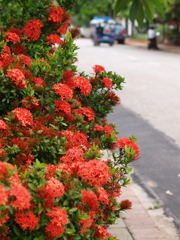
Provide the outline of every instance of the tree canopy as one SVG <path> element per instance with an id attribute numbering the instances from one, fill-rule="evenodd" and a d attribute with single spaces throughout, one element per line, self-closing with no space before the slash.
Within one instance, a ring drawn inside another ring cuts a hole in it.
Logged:
<path id="1" fill-rule="evenodd" d="M 151 22 L 153 21 L 155 10 L 159 10 L 158 11 L 163 17 L 164 15 L 165 9 L 167 6 L 167 1 L 169 0 L 150 0 L 152 1 L 146 0 L 116 0 L 114 6 L 114 13 L 117 14 L 128 6 L 129 8 L 129 17 L 132 21 L 136 19 L 140 27 L 142 27 L 144 18 L 147 18 L 148 21 Z"/>

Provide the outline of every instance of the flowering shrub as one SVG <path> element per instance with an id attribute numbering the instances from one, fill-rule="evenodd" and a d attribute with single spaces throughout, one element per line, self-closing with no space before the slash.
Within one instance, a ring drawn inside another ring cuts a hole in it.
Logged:
<path id="1" fill-rule="evenodd" d="M 106 71 L 103 66 L 97 65 L 93 66 L 94 75 L 90 76 L 78 72 L 75 65 L 77 48 L 73 39 L 77 37 L 78 29 L 68 30 L 70 17 L 65 9 L 68 5 L 63 1 L 58 1 L 62 5 L 56 6 L 49 0 L 44 1 L 33 1 L 22 1 L 22 7 L 16 19 L 8 18 L 1 28 L 2 35 L 0 45 L 0 146 L 0 239 L 52 240 L 59 239 L 75 240 L 94 239 L 100 240 L 116 239 L 107 232 L 108 226 L 114 223 L 119 216 L 121 211 L 131 208 L 131 203 L 128 199 L 118 203 L 117 198 L 121 193 L 121 187 L 127 184 L 130 180 L 125 175 L 131 170 L 127 165 L 132 161 L 137 159 L 139 155 L 139 148 L 134 137 L 119 139 L 114 124 L 109 124 L 105 118 L 121 100 L 112 89 L 122 89 L 123 78 L 114 73 Z M 102 161 L 102 150 L 112 149 L 112 157 Z M 25 13 L 29 7 L 29 14 Z M 22 18 L 23 12 L 26 17 Z"/>

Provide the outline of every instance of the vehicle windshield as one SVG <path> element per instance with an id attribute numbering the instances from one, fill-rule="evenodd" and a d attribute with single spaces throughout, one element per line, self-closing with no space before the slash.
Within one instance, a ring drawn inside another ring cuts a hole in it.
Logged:
<path id="1" fill-rule="evenodd" d="M 122 25 L 118 24 L 106 24 L 104 28 L 104 32 L 109 33 L 115 33 L 119 32 L 124 29 Z"/>

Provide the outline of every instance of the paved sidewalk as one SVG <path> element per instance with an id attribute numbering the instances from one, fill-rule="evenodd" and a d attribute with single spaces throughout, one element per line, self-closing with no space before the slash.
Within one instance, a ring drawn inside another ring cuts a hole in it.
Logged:
<path id="1" fill-rule="evenodd" d="M 158 44 L 159 50 L 163 52 L 167 52 L 172 53 L 180 54 L 180 46 L 178 46 L 167 44 Z M 152 50 L 154 49 L 148 50 L 147 47 L 148 41 L 135 40 L 135 39 L 128 38 L 125 40 L 125 44 L 130 45 L 131 45 L 142 48 L 146 48 L 148 52 L 149 51 L 158 51 L 156 50 Z"/>
<path id="2" fill-rule="evenodd" d="M 132 183 L 126 187 L 122 188 L 122 194 L 120 200 L 128 199 L 132 201 L 132 209 L 127 211 L 122 214 L 121 219 L 118 219 L 117 224 L 113 225 L 109 228 L 109 232 L 114 236 L 121 240 L 179 240 L 180 236 L 173 222 L 173 218 L 165 216 L 163 209 L 163 207 L 158 204 L 154 199 L 150 198 L 140 185 L 134 182 L 130 182 Z"/>

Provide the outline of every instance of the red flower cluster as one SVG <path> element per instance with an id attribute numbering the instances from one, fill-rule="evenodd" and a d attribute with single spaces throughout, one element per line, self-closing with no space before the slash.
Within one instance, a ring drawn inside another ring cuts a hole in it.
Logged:
<path id="1" fill-rule="evenodd" d="M 60 83 L 56 84 L 53 86 L 53 89 L 57 95 L 58 94 L 61 98 L 62 99 L 68 99 L 68 100 L 72 99 L 73 93 L 72 89 L 70 89 L 70 87 L 68 85 Z"/>
<path id="2" fill-rule="evenodd" d="M 45 85 L 45 81 L 40 78 L 36 77 L 35 76 L 32 80 L 35 84 L 35 86 L 41 88 L 39 89 L 43 89 Z"/>
<path id="3" fill-rule="evenodd" d="M 21 229 L 24 230 L 28 229 L 28 227 L 30 231 L 36 230 L 34 229 L 38 226 L 39 222 L 39 216 L 36 216 L 33 211 L 29 210 L 25 212 L 23 211 L 17 211 L 15 214 L 15 222 L 20 225 Z"/>
<path id="4" fill-rule="evenodd" d="M 55 107 L 56 107 L 55 111 L 61 111 L 66 113 L 67 114 L 71 114 L 71 107 L 69 103 L 65 101 L 63 101 L 59 100 L 55 102 Z"/>
<path id="5" fill-rule="evenodd" d="M 15 118 L 16 121 L 20 122 L 22 126 L 26 127 L 27 126 L 31 126 L 33 122 L 33 117 L 30 111 L 26 109 L 22 108 L 16 108 L 11 112 L 14 114 Z"/>
<path id="6" fill-rule="evenodd" d="M 46 227 L 46 232 L 47 232 L 49 236 L 53 237 L 57 237 L 64 232 L 64 226 L 68 224 L 69 223 L 68 216 L 67 212 L 63 209 L 58 207 L 55 207 L 49 212 L 45 214 L 51 218 L 51 219 L 49 223 Z"/>
<path id="7" fill-rule="evenodd" d="M 77 76 L 73 78 L 66 82 L 66 83 L 69 87 L 73 89 L 78 88 L 80 89 L 81 93 L 85 96 L 89 95 L 91 91 L 92 87 L 91 83 L 85 78 L 81 76 Z"/>
<path id="8" fill-rule="evenodd" d="M 51 23 L 58 25 L 56 24 L 61 24 L 63 19 L 64 11 L 63 9 L 57 6 L 47 9 L 49 10 L 49 14 L 48 21 L 53 22 Z"/>
<path id="9" fill-rule="evenodd" d="M 125 210 L 133 208 L 132 207 L 132 202 L 130 200 L 126 199 L 126 200 L 121 201 L 120 206 L 122 210 Z"/>
<path id="10" fill-rule="evenodd" d="M 94 221 L 95 216 L 95 212 L 93 211 L 92 211 L 87 215 L 91 218 L 85 219 L 78 220 L 80 221 L 78 223 L 82 225 L 82 226 L 79 232 L 82 233 L 83 233 L 87 230 L 85 229 L 90 229 L 90 228 Z"/>
<path id="11" fill-rule="evenodd" d="M 98 227 L 97 225 L 96 233 L 96 237 L 102 239 L 100 240 L 105 240 L 106 238 L 110 236 L 111 235 L 107 232 L 107 228 L 99 225 Z"/>
<path id="12" fill-rule="evenodd" d="M 18 69 L 10 69 L 6 75 L 6 77 L 12 78 L 11 79 L 18 88 L 22 89 L 27 88 L 27 82 L 25 81 L 25 77 L 22 71 Z"/>
<path id="13" fill-rule="evenodd" d="M 105 96 L 107 99 L 112 100 L 112 105 L 115 105 L 120 104 L 120 98 L 112 91 L 108 91 Z"/>
<path id="14" fill-rule="evenodd" d="M 21 102 L 23 106 L 30 110 L 37 110 L 38 109 L 40 105 L 39 102 L 36 97 L 27 97 L 23 98 Z"/>
<path id="15" fill-rule="evenodd" d="M 12 27 L 6 32 L 16 33 L 19 37 L 20 39 L 22 36 L 22 30 L 20 28 L 16 27 Z"/>
<path id="16" fill-rule="evenodd" d="M 52 34 L 46 37 L 48 41 L 47 44 L 57 44 L 61 46 L 62 44 L 63 46 L 64 41 L 60 39 L 60 36 L 56 34 Z"/>
<path id="17" fill-rule="evenodd" d="M 59 34 L 64 35 L 66 34 L 68 27 L 69 23 L 68 25 L 68 21 L 66 21 L 64 25 L 60 27 L 57 31 Z"/>
<path id="18" fill-rule="evenodd" d="M 101 186 L 105 185 L 108 181 L 111 175 L 111 174 L 108 167 L 105 162 L 98 160 L 91 160 L 88 162 L 84 162 L 86 163 L 82 166 L 80 168 L 78 172 L 79 176 L 81 176 L 83 180 L 87 181 L 89 185 L 93 186 L 94 185 Z"/>
<path id="19" fill-rule="evenodd" d="M 123 138 L 119 139 L 116 143 L 116 146 L 122 149 L 125 149 L 126 145 L 127 146 L 134 150 L 134 160 L 137 159 L 140 153 L 140 150 L 138 145 L 133 141 L 128 138 Z"/>
<path id="20" fill-rule="evenodd" d="M 40 194 L 42 198 L 47 199 L 51 199 L 59 197 L 62 197 L 64 194 L 64 187 L 62 183 L 58 180 L 57 179 L 52 177 L 52 178 L 49 179 L 43 189 L 42 189 Z"/>
<path id="21" fill-rule="evenodd" d="M 76 109 L 74 110 L 77 115 L 83 115 L 87 117 L 88 121 L 94 121 L 95 117 L 95 115 L 93 109 L 85 107 L 80 107 L 82 108 Z"/>
<path id="22" fill-rule="evenodd" d="M 26 54 L 27 50 L 28 49 L 24 46 L 20 44 L 16 44 L 13 48 L 13 54 L 17 55 L 20 54 Z"/>
<path id="23" fill-rule="evenodd" d="M 105 68 L 103 66 L 99 65 L 94 65 L 93 67 L 93 71 L 97 74 L 101 74 L 102 72 L 106 72 Z"/>
<path id="24" fill-rule="evenodd" d="M 107 87 L 105 88 L 110 89 L 111 88 L 113 84 L 111 79 L 108 77 L 104 77 L 102 80 L 103 84 L 104 82 L 104 87 Z"/>
<path id="25" fill-rule="evenodd" d="M 96 195 L 93 191 L 83 189 L 81 192 L 82 196 L 83 194 L 82 203 L 86 205 L 90 208 L 91 211 L 94 211 L 98 209 L 99 208 L 99 204 L 98 199 Z"/>
<path id="26" fill-rule="evenodd" d="M 41 28 L 44 26 L 42 22 L 38 19 L 32 19 L 28 21 L 24 27 L 23 30 L 27 38 L 27 41 L 33 40 L 37 41 L 39 39 L 41 32 Z"/>
<path id="27" fill-rule="evenodd" d="M 105 202 L 103 203 L 108 204 L 110 200 L 109 201 L 108 195 L 105 189 L 102 187 L 97 186 L 96 188 L 98 199 L 100 202 Z"/>
<path id="28" fill-rule="evenodd" d="M 24 209 L 28 209 L 30 206 L 30 204 L 31 196 L 29 192 L 25 187 L 21 185 L 16 183 L 12 183 L 11 185 L 10 196 L 15 198 L 15 200 L 12 200 L 10 203 L 11 206 L 15 208 L 20 210 Z"/>
<path id="29" fill-rule="evenodd" d="M 19 38 L 18 34 L 11 32 L 5 32 L 6 36 L 4 38 L 6 42 L 19 43 L 20 41 L 20 36 Z"/>
<path id="30" fill-rule="evenodd" d="M 72 163 L 72 161 L 78 160 L 80 161 L 84 161 L 83 157 L 84 153 L 82 149 L 78 147 L 73 147 L 69 149 L 68 149 L 63 157 L 60 158 L 61 161 L 68 163 L 68 162 L 71 163 Z"/>
<path id="31" fill-rule="evenodd" d="M 7 125 L 5 121 L 0 119 L 0 130 L 6 130 L 7 129 Z"/>
<path id="32" fill-rule="evenodd" d="M 7 189 L 2 185 L 0 185 L 0 194 L 1 192 L 0 197 L 0 205 L 6 205 L 7 201 L 8 201 L 8 197 L 9 193 Z"/>
<path id="33" fill-rule="evenodd" d="M 24 64 L 28 67 L 30 67 L 32 60 L 31 58 L 23 54 L 19 54 L 18 57 L 23 60 L 23 64 Z"/>

